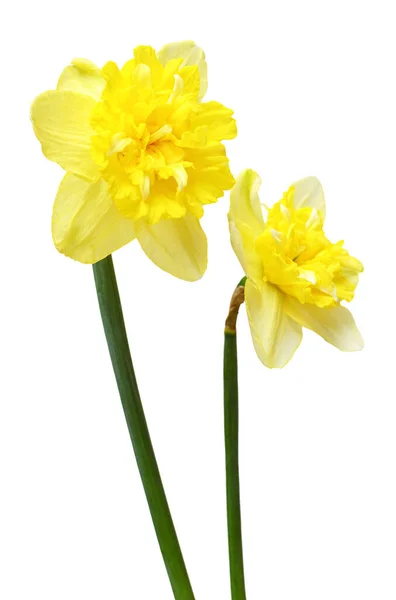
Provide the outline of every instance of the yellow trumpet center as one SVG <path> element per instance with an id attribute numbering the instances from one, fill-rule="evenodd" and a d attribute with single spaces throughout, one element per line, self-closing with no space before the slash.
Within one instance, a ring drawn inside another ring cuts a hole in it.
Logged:
<path id="1" fill-rule="evenodd" d="M 343 300 L 349 301 L 353 299 L 355 289 L 358 282 L 358 274 L 363 271 L 363 265 L 355 258 L 351 257 L 343 247 L 343 241 L 333 244 L 327 239 L 323 231 L 324 216 L 317 209 L 310 207 L 294 208 L 294 190 L 293 185 L 284 195 L 282 199 L 269 210 L 264 232 L 256 239 L 256 247 L 262 261 L 264 272 L 264 279 L 277 286 L 286 293 L 297 298 L 300 302 L 314 304 L 320 307 L 330 307 Z"/>
<path id="2" fill-rule="evenodd" d="M 213 112 L 207 108 L 218 103 L 201 103 L 199 98 L 200 78 L 198 66 L 183 66 L 183 59 L 172 59 L 165 65 L 161 64 L 152 48 L 140 47 L 135 50 L 135 56 L 120 69 L 112 61 L 103 68 L 102 73 L 107 82 L 100 101 L 93 111 L 91 123 L 96 133 L 92 139 L 92 155 L 109 187 L 109 191 L 119 211 L 125 216 L 134 220 L 144 217 L 153 224 L 163 218 L 179 218 L 189 210 L 198 217 L 203 215 L 202 204 L 216 200 L 222 193 L 221 189 L 215 198 L 206 198 L 204 193 L 198 198 L 193 185 L 199 175 L 199 170 L 207 171 L 208 165 L 214 171 L 228 169 L 228 164 L 223 146 L 219 142 L 221 132 L 213 128 Z M 217 110 L 217 119 L 230 126 L 232 112 L 222 106 L 223 112 Z M 211 149 L 211 164 L 206 159 L 206 149 Z M 226 134 L 223 138 L 234 137 L 236 131 L 231 136 Z M 232 185 L 232 179 L 226 185 Z"/>

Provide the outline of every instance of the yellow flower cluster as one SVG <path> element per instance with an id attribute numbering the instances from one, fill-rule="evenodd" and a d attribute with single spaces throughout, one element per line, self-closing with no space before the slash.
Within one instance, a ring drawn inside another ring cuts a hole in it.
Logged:
<path id="1" fill-rule="evenodd" d="M 344 249 L 343 242 L 331 243 L 324 234 L 325 202 L 322 187 L 315 177 L 297 181 L 269 211 L 264 220 L 258 194 L 260 177 L 251 170 L 244 171 L 235 182 L 230 170 L 223 141 L 233 139 L 237 133 L 232 111 L 215 101 L 203 102 L 207 87 L 207 67 L 203 51 L 193 41 L 168 44 L 158 52 L 148 46 L 137 47 L 132 58 L 121 68 L 109 61 L 101 70 L 88 60 L 76 59 L 62 73 L 56 89 L 42 94 L 33 102 L 31 113 L 34 129 L 46 157 L 56 162 L 66 170 L 54 204 L 52 226 L 54 243 L 60 252 L 83 263 L 95 263 L 136 238 L 147 255 L 156 265 L 177 277 L 190 281 L 199 280 L 207 267 L 207 239 L 200 225 L 205 205 L 212 204 L 232 187 L 229 220 L 232 245 L 246 274 L 245 297 L 253 341 L 259 358 L 269 367 L 283 367 L 288 361 L 302 340 L 302 326 L 311 329 L 342 350 L 351 351 L 361 349 L 363 342 L 350 313 L 340 302 L 352 301 L 362 265 Z"/>

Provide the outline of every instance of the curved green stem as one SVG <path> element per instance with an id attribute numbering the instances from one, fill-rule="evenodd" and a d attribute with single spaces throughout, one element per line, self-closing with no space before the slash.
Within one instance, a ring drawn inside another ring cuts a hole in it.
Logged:
<path id="1" fill-rule="evenodd" d="M 224 421 L 226 468 L 226 488 L 229 558 L 231 593 L 232 600 L 246 600 L 244 573 L 241 521 L 239 473 L 238 403 L 238 388 L 236 322 L 240 304 L 244 301 L 244 280 L 242 280 L 234 292 L 231 302 L 229 314 L 226 322 L 224 344 Z"/>
<path id="2" fill-rule="evenodd" d="M 136 459 L 159 544 L 173 591 L 176 600 L 195 600 L 170 512 L 153 449 L 140 397 L 131 358 L 112 258 L 108 257 L 93 265 L 95 282 L 103 325 L 120 396 Z"/>

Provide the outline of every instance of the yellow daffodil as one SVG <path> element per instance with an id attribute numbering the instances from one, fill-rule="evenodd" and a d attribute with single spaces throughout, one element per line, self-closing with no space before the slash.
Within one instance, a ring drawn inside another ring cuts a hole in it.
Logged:
<path id="1" fill-rule="evenodd" d="M 203 205 L 216 202 L 234 182 L 222 140 L 235 138 L 236 126 L 231 110 L 214 101 L 202 102 L 207 86 L 207 67 L 203 51 L 192 42 L 168 44 L 157 53 L 149 46 L 139 46 L 134 51 L 134 57 L 121 68 L 109 61 L 101 70 L 88 60 L 77 59 L 62 72 L 56 89 L 42 94 L 33 101 L 31 116 L 35 133 L 47 158 L 58 163 L 67 172 L 62 181 L 54 205 L 52 227 L 54 243 L 60 252 L 83 263 L 94 263 L 136 238 L 149 258 L 161 268 L 180 278 L 191 281 L 201 278 L 207 263 L 207 241 L 199 221 L 203 214 Z"/>
<path id="2" fill-rule="evenodd" d="M 261 361 L 268 367 L 282 367 L 290 360 L 302 339 L 302 326 L 312 330 L 342 351 L 357 351 L 363 347 L 363 341 L 350 312 L 341 305 L 342 301 L 352 301 L 358 281 L 358 274 L 363 271 L 363 265 L 355 258 L 351 257 L 343 247 L 343 242 L 331 243 L 324 234 L 325 200 L 321 184 L 315 177 L 309 177 L 293 184 L 280 200 L 269 210 L 265 221 L 258 195 L 261 180 L 255 172 L 247 169 L 239 176 L 231 193 L 229 220 L 231 243 L 247 277 L 245 285 L 245 300 L 254 346 Z"/>

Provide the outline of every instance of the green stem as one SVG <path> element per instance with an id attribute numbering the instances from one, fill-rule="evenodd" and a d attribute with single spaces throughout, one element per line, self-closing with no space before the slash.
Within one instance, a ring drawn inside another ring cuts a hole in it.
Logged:
<path id="1" fill-rule="evenodd" d="M 194 597 L 165 494 L 150 437 L 138 389 L 128 343 L 112 257 L 108 257 L 93 265 L 95 282 L 102 320 L 113 367 L 124 412 L 140 474 L 159 544 L 172 588 L 176 600 L 194 600 Z"/>
<path id="2" fill-rule="evenodd" d="M 226 467 L 226 485 L 228 536 L 230 578 L 232 600 L 246 600 L 244 573 L 241 522 L 239 471 L 238 407 L 238 388 L 236 322 L 240 304 L 244 301 L 244 280 L 235 290 L 230 307 L 230 311 L 226 323 L 224 343 L 224 420 Z"/>

